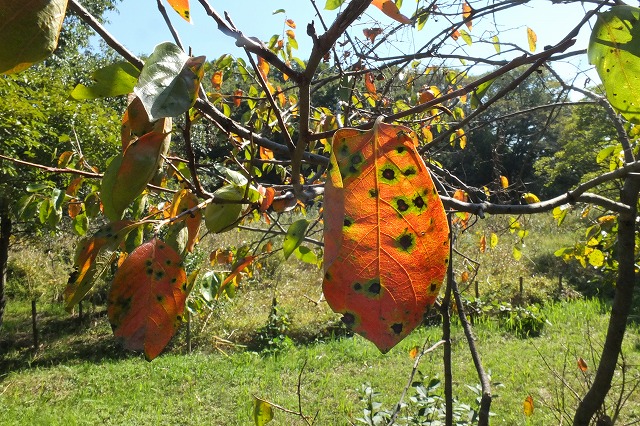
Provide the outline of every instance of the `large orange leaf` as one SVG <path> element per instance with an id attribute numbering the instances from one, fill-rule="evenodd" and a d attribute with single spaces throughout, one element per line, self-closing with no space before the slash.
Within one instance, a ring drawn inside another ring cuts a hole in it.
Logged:
<path id="1" fill-rule="evenodd" d="M 97 231 L 92 237 L 84 239 L 77 248 L 75 263 L 76 270 L 69 281 L 64 292 L 65 308 L 70 312 L 74 305 L 80 302 L 92 287 L 95 280 L 100 275 L 110 266 L 110 262 L 113 252 L 123 240 L 129 232 L 140 224 L 127 220 L 123 220 L 106 225 Z"/>
<path id="2" fill-rule="evenodd" d="M 325 205 L 324 209 L 325 273 L 323 289 L 327 301 L 334 311 L 343 314 L 342 320 L 356 332 L 374 343 L 384 354 L 411 332 L 422 320 L 424 312 L 436 299 L 447 268 L 449 251 L 448 228 L 445 212 L 426 167 L 416 149 L 416 135 L 407 127 L 385 124 L 379 118 L 371 131 L 364 132 L 347 128 L 337 130 L 333 139 L 329 176 L 325 188 Z"/>
<path id="3" fill-rule="evenodd" d="M 135 249 L 124 261 L 116 273 L 108 298 L 108 314 L 115 336 L 122 338 L 126 349 L 143 351 L 148 360 L 154 359 L 166 346 L 182 321 L 188 287 L 186 274 L 180 256 L 169 246 L 157 238 Z"/>
<path id="4" fill-rule="evenodd" d="M 400 12 L 397 6 L 394 1 L 390 0 L 373 0 L 371 4 L 379 9 L 388 16 L 397 21 L 403 24 L 410 24 L 411 20 Z"/>

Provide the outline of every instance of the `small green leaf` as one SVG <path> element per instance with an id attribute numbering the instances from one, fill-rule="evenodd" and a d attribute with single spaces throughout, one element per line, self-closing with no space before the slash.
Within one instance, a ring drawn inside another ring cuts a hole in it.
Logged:
<path id="1" fill-rule="evenodd" d="M 472 94 L 471 99 L 471 106 L 474 110 L 482 103 L 482 99 L 488 90 L 495 80 L 496 79 L 492 79 L 479 85 Z"/>
<path id="2" fill-rule="evenodd" d="M 277 9 L 272 12 L 272 15 L 274 15 L 282 13 L 286 13 L 285 9 Z"/>
<path id="3" fill-rule="evenodd" d="M 466 30 L 462 29 L 459 30 L 460 35 L 467 45 L 470 46 L 474 43 L 473 42 L 470 35 Z"/>
<path id="4" fill-rule="evenodd" d="M 325 10 L 334 10 L 338 8 L 343 4 L 345 0 L 327 0 L 326 4 L 325 5 Z"/>
<path id="5" fill-rule="evenodd" d="M 286 259 L 299 247 L 303 240 L 305 236 L 305 232 L 309 224 L 309 221 L 305 219 L 301 219 L 291 224 L 287 231 L 283 244 L 283 252 Z"/>
<path id="6" fill-rule="evenodd" d="M 40 184 L 31 184 L 27 185 L 27 189 L 26 187 L 27 192 L 31 192 L 32 193 L 41 191 L 41 190 L 50 188 L 51 187 L 47 184 L 42 183 Z"/>
<path id="7" fill-rule="evenodd" d="M 274 416 L 272 406 L 267 402 L 261 400 L 257 398 L 254 398 L 254 405 L 253 416 L 256 426 L 264 426 L 272 420 Z"/>
<path id="8" fill-rule="evenodd" d="M 89 221 L 85 213 L 83 212 L 74 217 L 72 221 L 73 230 L 77 235 L 82 236 L 86 235 L 89 225 Z"/>
<path id="9" fill-rule="evenodd" d="M 120 61 L 97 70 L 93 73 L 92 77 L 94 84 L 87 86 L 80 84 L 77 85 L 70 95 L 75 100 L 91 99 L 126 95 L 132 92 L 136 84 L 140 71 L 128 62 L 124 61 Z"/>
<path id="10" fill-rule="evenodd" d="M 606 147 L 599 151 L 596 157 L 596 162 L 599 164 L 609 157 L 614 153 L 616 147 L 612 145 Z"/>

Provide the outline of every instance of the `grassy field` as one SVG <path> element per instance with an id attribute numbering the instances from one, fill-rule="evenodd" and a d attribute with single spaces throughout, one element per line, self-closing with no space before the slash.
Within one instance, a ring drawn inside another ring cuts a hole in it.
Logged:
<path id="1" fill-rule="evenodd" d="M 137 355 L 124 352 L 112 337 L 103 307 L 85 308 L 83 321 L 64 312 L 58 303 L 39 302 L 39 326 L 41 345 L 35 353 L 31 347 L 30 303 L 10 299 L 0 339 L 0 423 L 10 425 L 138 425 L 142 424 L 191 425 L 252 425 L 252 407 L 255 396 L 297 412 L 299 407 L 319 425 L 358 425 L 368 405 L 365 389 L 373 390 L 374 412 L 393 409 L 407 383 L 414 361 L 409 355 L 412 348 L 439 341 L 443 331 L 437 323 L 420 328 L 384 356 L 370 343 L 358 336 L 350 337 L 320 297 L 320 272 L 315 266 L 274 258 L 263 260 L 263 271 L 243 280 L 234 299 L 217 301 L 212 309 L 194 317 L 191 324 L 193 352 L 188 353 L 184 326 L 165 353 L 150 363 Z M 592 375 L 604 337 L 609 309 L 606 298 L 582 298 L 570 284 L 594 278 L 565 275 L 566 283 L 562 293 L 557 289 L 558 275 L 572 272 L 549 255 L 576 236 L 554 233 L 549 222 L 529 223 L 530 232 L 520 263 L 511 258 L 512 233 L 498 222 L 484 224 L 481 230 L 472 229 L 461 236 L 457 246 L 467 257 L 454 259 L 458 275 L 472 259 L 482 265 L 477 276 L 481 300 L 473 299 L 473 286 L 468 286 L 464 296 L 476 306 L 499 306 L 508 313 L 520 306 L 545 323 L 538 336 L 525 338 L 514 323 L 492 316 L 480 318 L 475 325 L 476 343 L 493 384 L 492 424 L 567 425 L 578 395 L 583 394 Z M 640 383 L 640 332 L 637 315 L 631 321 L 624 349 L 624 365 L 619 369 L 607 408 L 612 409 L 620 393 L 626 400 L 618 420 L 620 424 L 640 423 L 640 391 L 632 389 Z M 454 393 L 458 410 L 466 416 L 476 405 L 477 377 L 461 327 L 454 319 L 452 340 Z M 442 386 L 425 395 L 425 388 L 410 388 L 400 418 L 417 417 L 420 408 L 438 410 Z M 443 376 L 442 346 L 422 358 L 415 380 L 425 384 Z M 482 254 L 477 250 L 480 233 L 499 233 L 500 245 Z M 295 415 L 276 410 L 273 425 L 305 424 Z M 211 242 L 214 247 L 238 246 L 247 235 L 226 233 L 223 240 Z M 530 418 L 523 416 L 523 401 L 532 395 L 536 409 Z M 578 368 L 578 358 L 585 359 L 586 372 Z M 523 295 L 519 291 L 519 276 L 524 278 Z"/>

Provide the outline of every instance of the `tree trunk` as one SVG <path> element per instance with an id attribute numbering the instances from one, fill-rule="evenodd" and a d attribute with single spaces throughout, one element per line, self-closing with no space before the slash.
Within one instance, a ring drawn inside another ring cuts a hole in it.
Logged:
<path id="1" fill-rule="evenodd" d="M 631 211 L 620 214 L 618 221 L 618 274 L 615 293 L 606 338 L 597 371 L 591 387 L 577 408 L 573 422 L 574 426 L 587 426 L 596 412 L 602 406 L 606 396 L 610 389 L 612 380 L 616 367 L 626 329 L 627 322 L 632 304 L 635 281 L 635 243 L 638 193 L 640 183 L 636 178 L 628 177 L 625 182 L 621 196 L 621 201 L 631 207 Z"/>
<path id="2" fill-rule="evenodd" d="M 12 226 L 11 218 L 7 209 L 2 207 L 5 205 L 0 201 L 0 328 L 2 327 L 6 303 L 5 291 L 7 276 L 7 269 L 9 248 L 9 244 Z"/>

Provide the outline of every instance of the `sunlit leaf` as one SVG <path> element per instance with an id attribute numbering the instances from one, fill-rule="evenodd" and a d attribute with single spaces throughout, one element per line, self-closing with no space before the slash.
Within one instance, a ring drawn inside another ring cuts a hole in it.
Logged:
<path id="1" fill-rule="evenodd" d="M 473 10 L 472 9 L 470 5 L 465 1 L 462 6 L 462 15 L 465 20 L 471 16 Z M 465 22 L 465 24 L 471 32 L 472 28 L 472 20 L 470 19 Z"/>
<path id="2" fill-rule="evenodd" d="M 540 200 L 537 195 L 536 195 L 532 193 L 524 193 L 522 196 L 522 197 L 527 204 L 539 203 L 541 201 Z"/>
<path id="3" fill-rule="evenodd" d="M 196 100 L 202 77 L 205 56 L 191 58 L 173 43 L 166 42 L 157 45 L 154 51 L 145 63 L 134 91 L 141 100 L 152 122 L 163 117 L 175 117 L 189 110 Z"/>
<path id="4" fill-rule="evenodd" d="M 111 260 L 110 259 L 113 252 L 123 240 L 129 232 L 139 225 L 134 222 L 126 220 L 112 223 L 104 226 L 89 238 L 83 239 L 77 247 L 76 255 L 74 265 L 76 269 L 65 289 L 64 293 L 65 309 L 70 312 L 76 304 L 81 301 L 92 287 L 95 280 L 110 267 L 110 261 L 105 261 L 99 262 L 101 257 Z"/>
<path id="5" fill-rule="evenodd" d="M 418 346 L 414 346 L 410 349 L 409 353 L 409 357 L 412 359 L 415 359 L 418 355 L 420 351 L 420 349 Z"/>
<path id="6" fill-rule="evenodd" d="M 521 259 L 522 255 L 522 253 L 520 247 L 516 246 L 514 246 L 512 251 L 512 255 L 515 260 L 518 261 Z"/>
<path id="7" fill-rule="evenodd" d="M 509 181 L 507 177 L 502 175 L 500 177 L 500 182 L 501 186 L 503 189 L 507 189 L 509 186 Z"/>
<path id="8" fill-rule="evenodd" d="M 241 272 L 245 270 L 249 265 L 251 265 L 256 258 L 255 256 L 247 256 L 244 258 L 240 259 L 234 266 L 231 272 L 220 285 L 220 292 L 225 291 L 227 287 L 233 282 L 237 280 L 237 278 Z"/>
<path id="9" fill-rule="evenodd" d="M 568 210 L 569 209 L 563 206 L 559 206 L 559 207 L 554 208 L 552 213 L 555 220 L 556 218 L 558 226 L 560 226 L 563 222 L 567 214 Z"/>
<path id="10" fill-rule="evenodd" d="M 258 69 L 261 75 L 266 82 L 270 68 L 270 67 L 269 63 L 263 58 L 261 56 L 259 57 L 258 58 Z"/>
<path id="11" fill-rule="evenodd" d="M 126 258 L 115 274 L 108 298 L 108 316 L 115 336 L 122 339 L 125 348 L 136 351 L 144 351 L 145 356 L 149 361 L 158 356 L 168 343 L 181 323 L 188 289 L 186 274 L 182 266 L 182 260 L 172 248 L 157 238 L 138 247 Z"/>
<path id="12" fill-rule="evenodd" d="M 486 251 L 487 242 L 486 240 L 486 236 L 483 234 L 480 239 L 479 248 L 480 252 L 483 253 Z"/>
<path id="13" fill-rule="evenodd" d="M 599 268 L 603 266 L 604 264 L 605 259 L 604 255 L 602 251 L 598 249 L 594 249 L 594 250 L 590 252 L 588 256 L 588 260 L 590 265 L 596 267 L 594 268 Z"/>
<path id="14" fill-rule="evenodd" d="M 168 134 L 151 132 L 131 143 L 125 152 L 114 159 L 109 165 L 103 177 L 101 188 L 101 197 L 105 214 L 112 221 L 119 220 L 127 207 L 141 194 L 156 172 L 163 156 L 167 153 L 169 143 Z"/>
<path id="15" fill-rule="evenodd" d="M 20 72 L 33 64 L 44 60 L 56 49 L 67 6 L 67 0 L 32 0 L 27 2 L 19 0 L 3 0 L 0 4 L 0 16 L 2 20 L 0 27 L 0 74 L 8 74 Z"/>
<path id="16" fill-rule="evenodd" d="M 167 0 L 168 2 L 175 11 L 188 22 L 191 22 L 189 0 Z"/>
<path id="17" fill-rule="evenodd" d="M 371 4 L 379 9 L 388 16 L 397 21 L 403 24 L 411 24 L 412 20 L 400 13 L 398 7 L 393 0 L 373 0 Z"/>
<path id="18" fill-rule="evenodd" d="M 290 225 L 285 236 L 283 244 L 283 253 L 286 260 L 292 254 L 304 240 L 306 230 L 309 225 L 309 221 L 305 219 L 299 219 Z"/>
<path id="19" fill-rule="evenodd" d="M 581 357 L 579 357 L 577 361 L 578 367 L 582 372 L 584 372 L 588 371 L 588 366 L 584 359 Z"/>
<path id="20" fill-rule="evenodd" d="M 205 224 L 208 230 L 215 233 L 224 232 L 232 229 L 232 225 L 236 222 L 242 210 L 242 203 L 213 203 L 208 204 L 205 210 Z M 243 198 L 245 191 L 242 187 L 231 185 L 226 185 L 213 192 L 214 197 L 224 200 L 239 201 Z"/>
<path id="21" fill-rule="evenodd" d="M 536 51 L 537 37 L 536 33 L 531 29 L 532 28 L 527 27 L 527 38 L 530 52 L 534 52 Z"/>
<path id="22" fill-rule="evenodd" d="M 479 85 L 473 92 L 471 98 L 471 108 L 475 109 L 482 104 L 482 99 L 488 90 L 495 80 L 496 79 L 492 79 Z"/>
<path id="23" fill-rule="evenodd" d="M 220 90 L 222 85 L 223 79 L 223 71 L 219 70 L 219 71 L 214 72 L 211 78 L 211 82 L 214 89 L 219 90 Z"/>
<path id="24" fill-rule="evenodd" d="M 492 37 L 492 41 L 495 51 L 499 54 L 501 51 L 501 47 L 499 39 L 500 38 L 496 35 Z"/>
<path id="25" fill-rule="evenodd" d="M 534 402 L 533 397 L 529 395 L 525 399 L 524 403 L 523 404 L 523 408 L 524 414 L 528 417 L 533 415 L 534 409 Z"/>
<path id="26" fill-rule="evenodd" d="M 77 100 L 119 96 L 128 94 L 132 92 L 137 82 L 140 71 L 126 61 L 120 61 L 97 70 L 92 74 L 93 84 L 87 86 L 81 83 L 76 86 L 69 96 Z"/>
<path id="27" fill-rule="evenodd" d="M 338 129 L 333 138 L 329 174 L 325 185 L 324 224 L 324 275 L 323 289 L 326 300 L 334 311 L 342 314 L 342 321 L 351 329 L 374 343 L 385 354 L 420 324 L 426 308 L 435 302 L 447 268 L 449 234 L 445 212 L 426 167 L 416 148 L 418 141 L 416 135 L 406 127 L 386 124 L 379 119 L 370 131 L 347 128 Z"/>
<path id="28" fill-rule="evenodd" d="M 301 245 L 294 250 L 293 255 L 297 258 L 303 262 L 314 265 L 318 265 L 318 258 L 315 252 L 309 248 Z"/>
<path id="29" fill-rule="evenodd" d="M 588 48 L 588 54 L 589 62 L 594 65 L 604 85 L 607 98 L 611 105 L 628 120 L 636 124 L 640 124 L 640 102 L 638 95 L 640 88 L 640 7 L 626 6 L 615 6 L 605 12 L 600 14 L 592 32 Z"/>
<path id="30" fill-rule="evenodd" d="M 293 19 L 286 19 L 285 22 L 285 24 L 289 27 L 293 29 L 296 29 L 296 25 Z"/>
<path id="31" fill-rule="evenodd" d="M 264 426 L 272 420 L 274 416 L 272 406 L 268 402 L 261 400 L 257 398 L 254 398 L 253 418 L 256 426 Z"/>
<path id="32" fill-rule="evenodd" d="M 374 73 L 368 72 L 370 73 L 365 74 L 365 87 L 368 93 L 372 95 L 376 95 L 377 92 L 375 84 L 375 78 L 373 74 Z"/>
<path id="33" fill-rule="evenodd" d="M 460 129 L 456 129 L 455 133 L 455 137 L 458 139 L 459 143 L 461 149 L 465 149 L 467 144 L 467 137 L 463 129 L 461 127 Z"/>
<path id="34" fill-rule="evenodd" d="M 458 30 L 459 34 L 468 46 L 471 46 L 473 43 L 472 39 L 469 33 L 463 29 Z"/>
<path id="35" fill-rule="evenodd" d="M 490 246 L 491 248 L 495 248 L 497 246 L 498 242 L 498 238 L 497 234 L 493 233 L 491 233 L 490 238 Z"/>
<path id="36" fill-rule="evenodd" d="M 197 196 L 187 189 L 183 189 L 175 194 L 171 206 L 170 217 L 175 218 L 181 215 L 181 218 L 177 220 L 180 222 L 185 221 L 188 232 L 188 236 L 186 244 L 186 249 L 188 252 L 192 252 L 197 241 L 202 220 L 202 212 L 200 209 L 196 209 L 199 203 Z M 184 213 L 189 212 L 188 215 Z"/>

